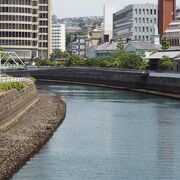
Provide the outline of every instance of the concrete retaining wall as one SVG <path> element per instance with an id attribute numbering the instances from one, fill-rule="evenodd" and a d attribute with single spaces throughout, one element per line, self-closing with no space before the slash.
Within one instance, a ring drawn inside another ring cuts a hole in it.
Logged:
<path id="1" fill-rule="evenodd" d="M 67 81 L 88 83 L 101 84 L 119 87 L 123 87 L 141 89 L 156 91 L 169 93 L 173 93 L 180 94 L 180 78 L 170 77 L 157 77 L 149 76 L 149 72 L 137 71 L 126 71 L 114 70 L 102 68 L 85 68 L 64 67 L 60 68 L 41 68 L 33 70 L 27 70 L 19 72 L 9 72 L 14 75 L 15 74 L 28 73 L 38 79 L 51 80 Z"/>
<path id="2" fill-rule="evenodd" d="M 3 130 L 14 124 L 16 122 L 17 122 L 19 116 L 23 114 L 22 113 L 28 110 L 28 108 L 37 101 L 37 93 L 36 88 L 34 82 L 30 81 L 25 82 L 25 87 L 22 91 L 12 90 L 4 92 L 0 92 L 0 130 Z"/>

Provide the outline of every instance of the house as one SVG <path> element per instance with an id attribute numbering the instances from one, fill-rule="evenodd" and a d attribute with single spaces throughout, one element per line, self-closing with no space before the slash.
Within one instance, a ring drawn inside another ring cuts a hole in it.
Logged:
<path id="1" fill-rule="evenodd" d="M 160 51 L 153 54 L 149 57 L 149 62 L 151 71 L 152 70 L 156 70 L 158 69 L 158 65 L 160 58 L 161 60 L 163 56 L 168 56 L 172 61 L 173 59 L 173 70 L 176 71 L 180 71 L 180 50 L 175 51 L 173 50 L 174 51 L 168 50 L 170 51 L 166 50 L 168 51 Z"/>
<path id="2" fill-rule="evenodd" d="M 161 45 L 156 45 L 150 42 L 138 41 L 132 41 L 128 42 L 125 46 L 125 51 L 130 52 L 144 53 L 147 59 L 148 58 L 149 58 L 150 55 L 155 52 L 159 51 L 161 49 Z"/>
<path id="3" fill-rule="evenodd" d="M 111 42 L 107 42 L 100 45 L 95 46 L 91 46 L 91 47 L 88 51 L 88 57 L 91 58 L 101 57 L 108 56 L 113 52 L 117 51 L 118 50 L 117 46 L 118 42 L 113 42 L 113 41 Z"/>

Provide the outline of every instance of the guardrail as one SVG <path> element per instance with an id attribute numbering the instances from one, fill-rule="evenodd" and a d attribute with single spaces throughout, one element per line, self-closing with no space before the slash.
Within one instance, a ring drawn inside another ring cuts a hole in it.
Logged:
<path id="1" fill-rule="evenodd" d="M 6 75 L 4 74 L 0 74 L 0 83 L 13 82 L 24 82 L 28 80 L 29 77 L 30 79 L 30 75 L 28 74 L 19 75 L 15 77 Z"/>

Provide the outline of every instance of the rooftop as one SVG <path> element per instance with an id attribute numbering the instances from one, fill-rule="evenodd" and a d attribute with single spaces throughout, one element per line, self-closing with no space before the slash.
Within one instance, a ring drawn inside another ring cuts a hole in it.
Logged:
<path id="1" fill-rule="evenodd" d="M 126 47 L 131 44 L 136 50 L 153 50 L 151 51 L 156 50 L 160 50 L 161 49 L 161 45 L 156 45 L 150 42 L 138 41 L 130 41 L 127 45 L 126 43 Z"/>

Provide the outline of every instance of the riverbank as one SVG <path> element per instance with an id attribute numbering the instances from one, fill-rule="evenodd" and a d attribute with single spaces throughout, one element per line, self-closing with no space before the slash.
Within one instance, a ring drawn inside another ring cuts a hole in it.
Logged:
<path id="1" fill-rule="evenodd" d="M 53 134 L 53 133 L 63 121 L 65 117 L 66 111 L 66 106 L 64 102 L 58 97 L 50 95 L 44 92 L 39 92 L 38 95 L 39 99 L 34 106 L 30 108 L 26 114 L 22 117 L 21 117 L 20 121 L 11 128 L 5 132 L 0 133 L 0 180 L 4 180 L 8 179 L 24 165 L 49 139 Z"/>

